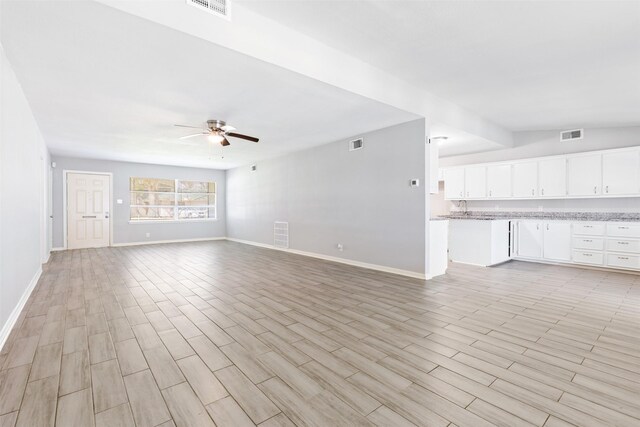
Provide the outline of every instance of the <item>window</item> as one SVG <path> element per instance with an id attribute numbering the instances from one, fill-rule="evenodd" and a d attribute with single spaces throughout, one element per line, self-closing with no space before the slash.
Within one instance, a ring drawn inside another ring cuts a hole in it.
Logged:
<path id="1" fill-rule="evenodd" d="M 130 177 L 130 221 L 158 221 L 177 220 L 182 221 L 212 219 L 216 219 L 216 182 L 146 178 Z"/>

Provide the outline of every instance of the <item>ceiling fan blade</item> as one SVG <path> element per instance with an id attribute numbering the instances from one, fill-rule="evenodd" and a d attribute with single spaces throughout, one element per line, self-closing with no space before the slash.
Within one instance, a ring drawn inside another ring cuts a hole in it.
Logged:
<path id="1" fill-rule="evenodd" d="M 231 145 L 229 141 L 223 136 L 222 137 L 222 141 L 220 142 L 222 146 L 227 146 Z"/>
<path id="2" fill-rule="evenodd" d="M 229 136 L 247 140 L 258 143 L 257 142 L 260 140 L 257 138 L 241 134 L 230 132 L 225 134 L 227 135 L 225 136 Z"/>
<path id="3" fill-rule="evenodd" d="M 201 133 L 193 134 L 181 137 L 178 139 L 186 139 L 198 136 L 207 135 L 208 135 L 208 133 L 202 132 Z"/>
<path id="4" fill-rule="evenodd" d="M 191 128 L 198 129 L 203 129 L 203 126 L 197 127 L 188 125 L 174 124 L 174 126 L 179 127 Z"/>

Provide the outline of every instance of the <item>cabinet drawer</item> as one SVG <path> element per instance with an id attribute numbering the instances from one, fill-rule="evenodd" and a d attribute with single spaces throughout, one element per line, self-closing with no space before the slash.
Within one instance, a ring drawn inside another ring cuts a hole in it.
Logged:
<path id="1" fill-rule="evenodd" d="M 573 237 L 573 248 L 576 249 L 602 250 L 604 249 L 604 239 L 600 238 L 584 237 Z"/>
<path id="2" fill-rule="evenodd" d="M 626 268 L 635 269 L 640 269 L 640 256 L 634 255 L 611 254 L 607 254 L 607 266 Z"/>
<path id="3" fill-rule="evenodd" d="M 640 237 L 640 224 L 618 223 L 607 224 L 607 233 L 609 236 L 626 237 Z"/>
<path id="4" fill-rule="evenodd" d="M 607 250 L 610 251 L 619 252 L 640 253 L 640 241 L 636 240 L 614 239 L 607 239 Z"/>
<path id="5" fill-rule="evenodd" d="M 573 251 L 573 261 L 577 263 L 589 264 L 596 265 L 603 265 L 604 261 L 604 257 L 603 253 L 583 251 Z"/>
<path id="6" fill-rule="evenodd" d="M 605 231 L 605 223 L 575 223 L 573 226 L 573 230 L 574 234 L 600 236 L 604 235 Z"/>

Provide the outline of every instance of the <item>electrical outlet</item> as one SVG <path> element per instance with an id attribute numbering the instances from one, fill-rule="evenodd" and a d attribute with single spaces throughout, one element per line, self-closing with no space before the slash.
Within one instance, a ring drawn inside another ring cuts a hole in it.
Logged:
<path id="1" fill-rule="evenodd" d="M 150 237 L 150 233 L 148 231 L 146 234 L 147 239 L 148 238 Z"/>
<path id="2" fill-rule="evenodd" d="M 342 244 L 340 243 L 338 243 L 336 247 L 337 247 L 338 251 L 343 251 L 343 249 L 344 249 Z"/>

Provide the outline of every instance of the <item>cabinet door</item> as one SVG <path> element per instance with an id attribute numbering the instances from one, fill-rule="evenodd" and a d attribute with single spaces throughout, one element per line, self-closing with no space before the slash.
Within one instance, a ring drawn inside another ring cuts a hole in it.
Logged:
<path id="1" fill-rule="evenodd" d="M 464 186 L 465 182 L 464 175 L 465 173 L 464 168 L 457 168 L 453 169 L 445 169 L 444 173 L 445 191 L 445 199 L 458 200 L 464 199 Z"/>
<path id="2" fill-rule="evenodd" d="M 520 198 L 529 198 L 536 197 L 538 192 L 538 163 L 534 161 L 532 162 L 525 162 L 515 163 L 513 166 L 513 196 Z"/>
<path id="3" fill-rule="evenodd" d="M 640 150 L 633 150 L 608 153 L 604 153 L 602 157 L 603 194 L 618 195 L 634 195 L 640 193 Z"/>
<path id="4" fill-rule="evenodd" d="M 491 165 L 487 167 L 487 180 L 488 198 L 510 198 L 512 194 L 512 176 L 511 178 L 512 168 L 510 164 L 503 164 L 499 165 Z"/>
<path id="5" fill-rule="evenodd" d="M 545 259 L 556 261 L 571 261 L 571 224 L 568 222 L 546 222 L 543 226 L 543 255 Z"/>
<path id="6" fill-rule="evenodd" d="M 592 154 L 588 155 L 568 156 L 568 196 L 593 196 L 600 195 L 602 191 L 602 154 Z"/>
<path id="7" fill-rule="evenodd" d="M 555 197 L 566 196 L 567 192 L 566 183 L 566 158 L 563 157 L 559 158 L 555 158 L 540 160 L 538 165 L 539 177 L 539 191 L 541 197 Z"/>
<path id="8" fill-rule="evenodd" d="M 467 198 L 486 198 L 486 166 L 473 166 L 465 168 L 465 193 Z"/>
<path id="9" fill-rule="evenodd" d="M 543 252 L 543 228 L 541 222 L 535 221 L 518 221 L 517 226 L 517 256 L 525 258 L 539 259 L 542 258 Z"/>

